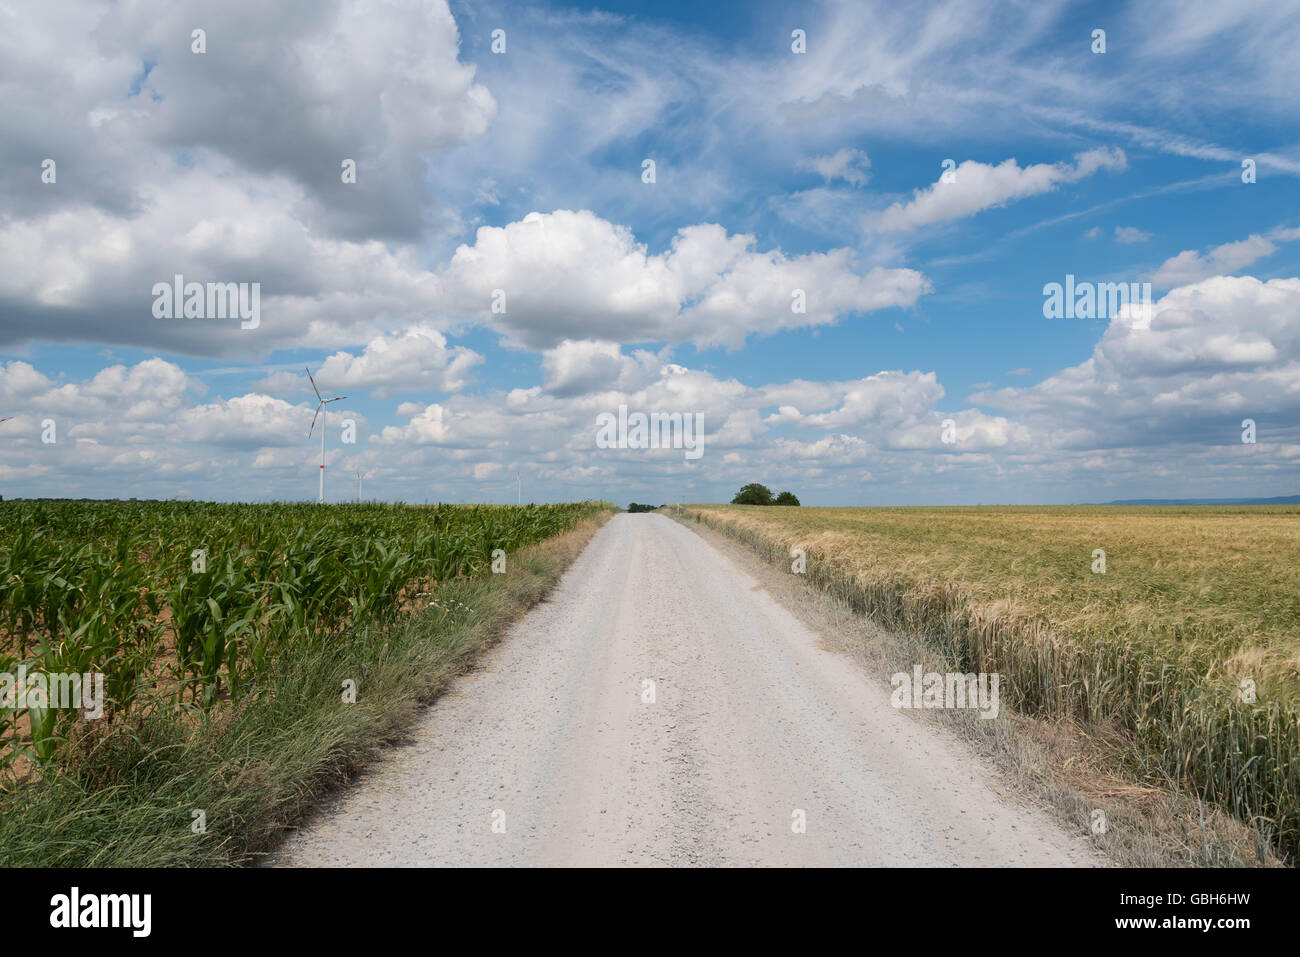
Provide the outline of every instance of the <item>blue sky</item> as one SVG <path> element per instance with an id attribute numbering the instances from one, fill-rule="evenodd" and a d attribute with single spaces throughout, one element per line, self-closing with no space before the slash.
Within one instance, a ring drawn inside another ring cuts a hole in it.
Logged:
<path id="1" fill-rule="evenodd" d="M 1055 503 L 1118 498 L 1295 494 L 1300 466 L 1300 161 L 1295 102 L 1297 25 L 1284 4 L 723 4 L 395 4 L 380 15 L 357 3 L 118 5 L 67 0 L 40 10 L 0 3 L 13 28 L 0 43 L 0 255 L 0 417 L 0 494 L 268 499 L 313 498 L 319 465 L 304 365 L 357 424 L 357 442 L 327 432 L 327 499 L 344 500 L 364 471 L 367 495 L 396 500 L 513 501 L 516 472 L 534 500 L 724 500 L 748 480 L 795 490 L 806 504 Z M 225 319 L 155 319 L 151 287 L 179 273 L 199 282 L 260 282 L 261 325 L 248 331 Z M 704 414 L 705 455 L 689 462 L 679 450 L 597 448 L 595 417 L 624 403 L 633 410 Z M 1144 317 L 1045 319 L 1043 286 L 1071 274 L 1084 283 L 1151 283 L 1153 304 Z M 340 182 L 341 159 L 356 159 L 357 183 Z M 57 161 L 57 181 L 41 182 L 43 159 Z M 505 314 L 488 307 L 494 289 L 507 294 Z M 1241 442 L 1245 418 L 1257 422 L 1256 442 Z M 794 289 L 807 296 L 807 313 L 790 310 Z"/>

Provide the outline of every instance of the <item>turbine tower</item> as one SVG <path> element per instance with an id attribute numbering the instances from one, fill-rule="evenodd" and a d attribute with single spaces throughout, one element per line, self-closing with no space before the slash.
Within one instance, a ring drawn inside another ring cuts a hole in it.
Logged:
<path id="1" fill-rule="evenodd" d="M 326 417 L 322 419 L 321 453 L 319 479 L 319 486 L 318 503 L 324 503 L 323 487 L 325 464 L 325 439 L 327 415 L 327 405 L 332 402 L 347 399 L 346 395 L 326 399 L 321 396 L 308 367 L 307 373 L 313 389 L 318 400 L 318 404 L 309 433 L 310 438 L 317 418 L 324 413 Z"/>
<path id="2" fill-rule="evenodd" d="M 365 472 L 357 470 L 355 473 L 358 483 L 357 499 L 357 503 L 360 504 L 362 500 L 362 481 L 365 476 Z"/>

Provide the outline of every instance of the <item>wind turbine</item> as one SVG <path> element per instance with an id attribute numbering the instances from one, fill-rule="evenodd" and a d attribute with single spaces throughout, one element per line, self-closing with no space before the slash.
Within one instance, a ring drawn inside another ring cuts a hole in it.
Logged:
<path id="1" fill-rule="evenodd" d="M 322 419 L 321 455 L 318 503 L 323 503 L 323 487 L 325 464 L 325 438 L 327 415 L 327 405 L 332 402 L 347 399 L 346 395 L 326 399 L 321 396 L 308 367 L 307 373 L 313 389 L 318 399 L 318 404 L 309 433 L 310 438 L 317 418 L 325 412 L 326 418 Z"/>
<path id="2" fill-rule="evenodd" d="M 521 481 L 519 473 L 516 473 L 517 485 L 517 506 L 521 504 Z"/>
<path id="3" fill-rule="evenodd" d="M 356 471 L 355 474 L 358 482 L 357 503 L 360 504 L 362 499 L 362 481 L 365 476 L 364 471 Z"/>
<path id="4" fill-rule="evenodd" d="M 6 422 L 15 417 L 10 417 L 0 418 L 0 423 Z M 2 496 L 0 496 L 0 500 L 2 500 Z"/>

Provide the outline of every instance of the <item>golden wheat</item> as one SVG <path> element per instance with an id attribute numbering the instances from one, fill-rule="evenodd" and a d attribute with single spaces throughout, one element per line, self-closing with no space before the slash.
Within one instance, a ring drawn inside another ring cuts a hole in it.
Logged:
<path id="1" fill-rule="evenodd" d="M 787 508 L 740 506 L 689 506 L 692 515 L 788 564 L 790 549 L 804 549 L 809 579 L 893 627 L 917 632 L 967 670 L 1002 673 L 1005 701 L 1025 713 L 1066 717 L 1085 725 L 1103 723 L 1132 737 L 1136 764 L 1150 775 L 1188 787 L 1273 836 L 1283 851 L 1295 856 L 1300 843 L 1300 507 L 1191 507 Z"/>

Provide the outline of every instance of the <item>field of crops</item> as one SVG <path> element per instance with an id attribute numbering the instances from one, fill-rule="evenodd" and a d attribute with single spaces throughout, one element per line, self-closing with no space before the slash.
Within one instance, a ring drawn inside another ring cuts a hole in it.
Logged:
<path id="1" fill-rule="evenodd" d="M 1300 849 L 1300 507 L 790 508 L 744 506 L 688 506 L 693 515 L 788 564 L 790 548 L 805 549 L 809 578 L 894 627 L 911 631 L 969 671 L 1002 674 L 1004 701 L 1023 712 L 1105 724 L 1131 737 L 1144 771 L 1156 780 L 1175 781 L 1271 834 L 1293 858 Z"/>
<path id="2" fill-rule="evenodd" d="M 507 553 L 564 532 L 602 507 L 593 503 L 542 506 L 250 505 L 209 503 L 24 501 L 0 503 L 0 673 L 103 674 L 107 721 L 147 709 L 192 712 L 224 703 L 238 704 L 277 656 L 327 652 L 332 636 L 389 620 L 405 609 L 435 600 L 439 583 L 486 570 L 497 548 Z M 0 783 L 54 762 L 78 712 L 37 707 L 0 709 Z"/>

